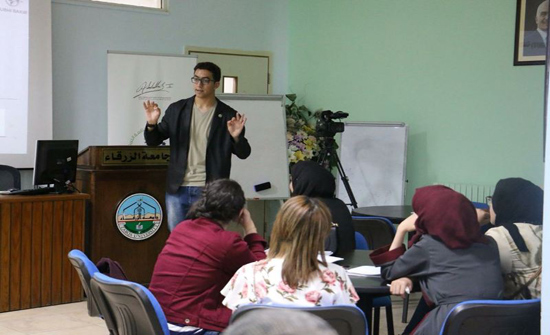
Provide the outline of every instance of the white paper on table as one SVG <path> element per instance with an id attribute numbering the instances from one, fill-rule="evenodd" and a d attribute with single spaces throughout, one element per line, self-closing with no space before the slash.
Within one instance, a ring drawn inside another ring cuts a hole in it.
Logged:
<path id="1" fill-rule="evenodd" d="M 327 262 L 328 263 L 332 263 L 343 260 L 344 258 L 333 256 L 331 256 L 332 252 L 330 251 L 325 251 L 325 259 Z M 270 249 L 266 249 L 265 252 L 267 255 Z M 321 255 L 318 255 L 318 260 L 321 261 Z"/>
<path id="2" fill-rule="evenodd" d="M 349 275 L 362 276 L 381 276 L 380 267 L 365 265 L 366 266 L 361 266 L 353 268 L 348 269 L 347 272 Z"/>
<path id="3" fill-rule="evenodd" d="M 334 256 L 326 255 L 325 254 L 325 258 L 327 262 L 328 263 L 332 263 L 343 260 L 344 258 Z M 321 261 L 321 257 L 319 254 L 318 259 L 320 261 Z"/>
<path id="4" fill-rule="evenodd" d="M 331 251 L 325 251 L 325 259 L 327 262 L 328 263 L 333 263 L 338 261 L 343 260 L 343 258 L 334 256 L 330 256 L 334 253 Z M 318 255 L 318 260 L 322 262 L 321 255 Z"/>

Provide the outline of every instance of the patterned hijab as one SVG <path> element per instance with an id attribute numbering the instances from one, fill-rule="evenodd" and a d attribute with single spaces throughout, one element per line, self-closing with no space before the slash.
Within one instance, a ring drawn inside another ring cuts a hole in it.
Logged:
<path id="1" fill-rule="evenodd" d="M 416 233 L 411 240 L 412 245 L 419 240 L 422 235 L 427 234 L 441 241 L 450 249 L 465 249 L 477 242 L 486 243 L 488 242 L 487 238 L 481 233 L 475 209 L 472 203 L 463 195 L 447 187 L 439 185 L 424 187 L 417 189 L 413 198 L 412 205 L 414 212 L 419 216 L 415 223 L 416 229 Z"/>
<path id="2" fill-rule="evenodd" d="M 514 223 L 527 223 L 535 225 L 542 225 L 543 221 L 543 190 L 531 182 L 521 178 L 509 178 L 500 180 L 497 184 L 492 199 L 492 203 L 493 209 L 496 215 L 495 222 L 495 226 L 502 226 L 506 228 L 520 251 L 527 253 L 528 249 L 517 227 Z"/>
<path id="3" fill-rule="evenodd" d="M 291 174 L 293 190 L 292 194 L 293 196 L 300 195 L 304 195 L 309 197 L 328 198 L 333 198 L 335 193 L 335 178 L 329 171 L 315 162 L 311 161 L 300 161 L 293 166 L 291 170 Z"/>

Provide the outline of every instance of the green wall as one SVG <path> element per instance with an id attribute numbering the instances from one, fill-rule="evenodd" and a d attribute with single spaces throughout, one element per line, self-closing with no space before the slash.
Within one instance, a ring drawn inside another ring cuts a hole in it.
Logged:
<path id="1" fill-rule="evenodd" d="M 493 185 L 503 177 L 520 176 L 542 185 L 543 177 L 542 144 L 543 139 L 544 66 L 513 66 L 516 0 L 382 0 L 291 0 L 290 5 L 289 91 L 297 93 L 301 103 L 312 109 L 322 108 L 350 112 L 349 121 L 402 121 L 409 125 L 407 176 L 409 181 L 406 202 L 410 203 L 415 188 L 439 182 L 452 182 Z"/>

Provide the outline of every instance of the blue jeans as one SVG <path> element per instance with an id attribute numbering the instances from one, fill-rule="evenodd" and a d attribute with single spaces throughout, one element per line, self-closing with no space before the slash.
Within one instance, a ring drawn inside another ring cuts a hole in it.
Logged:
<path id="1" fill-rule="evenodd" d="M 201 330 L 195 331 L 178 332 L 170 330 L 170 335 L 219 335 L 220 333 L 221 332 L 202 329 Z"/>
<path id="2" fill-rule="evenodd" d="M 195 201 L 199 199 L 203 189 L 203 187 L 187 186 L 180 186 L 175 194 L 166 193 L 165 198 L 167 215 L 168 227 L 169 231 L 171 231 L 181 222 L 185 219 L 188 212 L 191 206 Z"/>

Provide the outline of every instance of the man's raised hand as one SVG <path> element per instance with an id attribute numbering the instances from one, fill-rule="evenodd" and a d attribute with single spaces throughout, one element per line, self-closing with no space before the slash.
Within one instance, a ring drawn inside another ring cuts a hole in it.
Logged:
<path id="1" fill-rule="evenodd" d="M 146 100 L 143 104 L 146 116 L 146 120 L 148 125 L 153 125 L 157 124 L 160 117 L 161 112 L 160 109 L 156 103 L 152 101 Z"/>
<path id="2" fill-rule="evenodd" d="M 239 136 L 244 128 L 247 119 L 245 115 L 237 113 L 236 116 L 227 122 L 227 127 L 230 134 L 237 142 Z"/>

